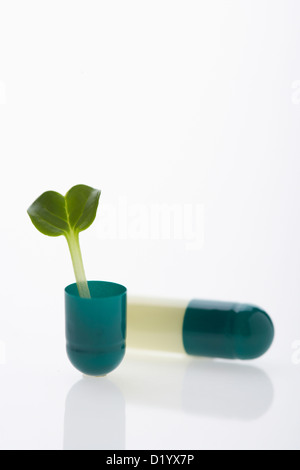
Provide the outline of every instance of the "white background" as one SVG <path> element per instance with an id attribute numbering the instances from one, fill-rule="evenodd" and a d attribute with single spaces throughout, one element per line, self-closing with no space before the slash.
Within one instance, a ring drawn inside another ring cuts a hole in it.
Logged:
<path id="1" fill-rule="evenodd" d="M 0 329 L 0 447 L 4 449 L 58 449 L 83 447 L 121 449 L 300 449 L 300 262 L 300 161 L 299 157 L 300 113 L 300 3 L 296 0 L 100 1 L 54 0 L 50 2 L 1 0 L 0 16 L 1 294 Z M 129 353 L 121 366 L 103 381 L 84 379 L 68 362 L 65 351 L 63 289 L 75 280 L 65 239 L 43 237 L 32 225 L 25 211 L 35 198 L 50 188 L 63 193 L 80 182 L 103 190 L 98 215 L 92 227 L 80 237 L 87 278 L 117 281 L 127 286 L 130 295 L 149 295 L 167 298 L 233 300 L 257 304 L 268 311 L 274 322 L 277 336 L 267 355 L 249 363 L 197 360 L 192 358 Z M 200 208 L 201 217 L 192 216 L 199 248 L 190 250 L 187 237 L 176 237 L 173 228 L 165 238 L 151 239 L 151 210 L 152 205 Z M 109 218 L 110 208 L 117 217 L 117 232 L 114 218 Z"/>

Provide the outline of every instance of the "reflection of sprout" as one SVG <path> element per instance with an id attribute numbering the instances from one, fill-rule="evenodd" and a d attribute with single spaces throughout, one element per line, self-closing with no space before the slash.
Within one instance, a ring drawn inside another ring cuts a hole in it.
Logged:
<path id="1" fill-rule="evenodd" d="M 42 194 L 28 209 L 28 213 L 35 227 L 42 233 L 49 236 L 57 236 L 64 235 L 68 243 L 71 256 L 78 289 L 79 296 L 89 298 L 90 294 L 85 274 L 79 242 L 79 233 L 89 227 L 93 222 L 95 218 L 101 192 L 88 186 L 82 185 L 77 185 L 70 189 L 65 196 L 53 191 L 48 191 Z"/>

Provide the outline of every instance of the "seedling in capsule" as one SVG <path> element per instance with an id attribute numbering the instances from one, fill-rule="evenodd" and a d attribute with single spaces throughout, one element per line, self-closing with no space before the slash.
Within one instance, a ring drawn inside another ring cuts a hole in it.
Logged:
<path id="1" fill-rule="evenodd" d="M 93 222 L 96 216 L 101 191 L 82 184 L 72 187 L 65 196 L 57 192 L 53 191 L 48 191 L 44 193 L 34 201 L 27 211 L 35 227 L 42 233 L 48 236 L 56 237 L 62 235 L 66 238 L 71 256 L 79 295 L 80 297 L 87 298 L 91 297 L 85 273 L 79 241 L 79 233 L 87 229 Z"/>

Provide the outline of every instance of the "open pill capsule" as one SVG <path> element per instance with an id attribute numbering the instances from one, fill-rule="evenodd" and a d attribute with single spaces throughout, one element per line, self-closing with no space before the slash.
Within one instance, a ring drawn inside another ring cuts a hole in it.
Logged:
<path id="1" fill-rule="evenodd" d="M 133 348 L 182 353 L 196 356 L 248 360 L 258 358 L 268 350 L 274 340 L 274 327 L 272 321 L 265 311 L 255 306 L 246 304 L 219 301 L 193 300 L 189 302 L 176 302 L 161 300 L 132 298 L 128 300 L 127 311 L 127 347 Z"/>

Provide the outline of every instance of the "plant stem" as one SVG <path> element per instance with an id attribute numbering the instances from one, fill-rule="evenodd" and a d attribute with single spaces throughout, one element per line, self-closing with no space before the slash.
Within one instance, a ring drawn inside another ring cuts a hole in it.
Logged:
<path id="1" fill-rule="evenodd" d="M 85 274 L 79 241 L 79 234 L 71 230 L 66 236 L 71 256 L 77 285 L 79 294 L 80 297 L 87 298 L 91 297 Z"/>

